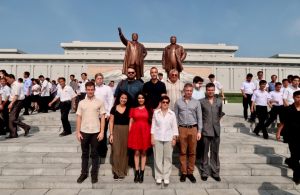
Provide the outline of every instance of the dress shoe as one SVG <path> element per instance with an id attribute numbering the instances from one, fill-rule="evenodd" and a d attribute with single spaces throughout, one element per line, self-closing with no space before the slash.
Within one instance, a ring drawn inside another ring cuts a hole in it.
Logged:
<path id="1" fill-rule="evenodd" d="M 93 183 L 97 183 L 98 181 L 98 175 L 96 174 L 92 174 L 91 177 L 91 182 Z"/>
<path id="2" fill-rule="evenodd" d="M 58 135 L 61 136 L 66 136 L 70 134 L 64 131 L 60 134 Z"/>
<path id="3" fill-rule="evenodd" d="M 196 183 L 196 178 L 192 175 L 194 174 L 187 174 L 187 178 L 193 183 Z"/>
<path id="4" fill-rule="evenodd" d="M 114 174 L 114 178 L 113 176 L 114 181 L 118 181 L 119 178 L 117 174 L 115 172 Z"/>
<path id="5" fill-rule="evenodd" d="M 253 131 L 253 133 L 254 133 L 258 136 L 260 136 L 259 133 Z"/>
<path id="6" fill-rule="evenodd" d="M 180 178 L 181 183 L 182 182 L 185 182 L 186 180 L 187 175 L 186 174 L 182 174 Z"/>
<path id="7" fill-rule="evenodd" d="M 28 128 L 25 130 L 24 137 L 28 137 L 27 136 L 29 133 L 29 131 L 31 128 L 29 125 Z"/>
<path id="8" fill-rule="evenodd" d="M 81 183 L 87 178 L 87 174 L 81 174 L 79 178 L 77 179 L 77 183 Z"/>
<path id="9" fill-rule="evenodd" d="M 202 179 L 200 180 L 207 181 L 207 178 L 209 178 L 204 176 L 200 178 Z"/>
<path id="10" fill-rule="evenodd" d="M 221 178 L 219 177 L 214 177 L 212 178 L 219 182 L 221 181 Z"/>

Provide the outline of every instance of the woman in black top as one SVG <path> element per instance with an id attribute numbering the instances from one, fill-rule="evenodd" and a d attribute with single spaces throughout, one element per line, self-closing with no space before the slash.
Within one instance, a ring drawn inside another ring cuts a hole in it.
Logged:
<path id="1" fill-rule="evenodd" d="M 114 105 L 111 110 L 110 115 L 109 127 L 110 131 L 110 136 L 109 141 L 112 145 L 111 150 L 112 148 L 112 158 L 113 162 L 112 171 L 114 176 L 113 177 L 115 181 L 122 181 L 127 174 L 128 168 L 128 153 L 127 142 L 129 130 L 129 113 L 132 103 L 132 99 L 129 93 L 125 92 L 121 92 L 117 97 Z"/>

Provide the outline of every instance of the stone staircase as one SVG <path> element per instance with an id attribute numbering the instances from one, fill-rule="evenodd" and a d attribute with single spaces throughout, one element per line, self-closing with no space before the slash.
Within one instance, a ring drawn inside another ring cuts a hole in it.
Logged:
<path id="1" fill-rule="evenodd" d="M 153 155 L 147 158 L 144 183 L 136 185 L 133 181 L 134 170 L 129 168 L 127 177 L 122 181 L 114 181 L 112 176 L 110 147 L 106 158 L 100 158 L 99 177 L 99 183 L 92 184 L 89 178 L 81 184 L 75 183 L 81 171 L 81 149 L 75 133 L 69 136 L 63 137 L 57 136 L 61 131 L 60 112 L 44 114 L 34 114 L 29 116 L 19 117 L 26 123 L 33 126 L 28 138 L 23 137 L 23 131 L 19 131 L 19 138 L 6 140 L 4 135 L 0 137 L 0 195 L 9 194 L 114 194 L 211 194 L 300 194 L 300 186 L 296 186 L 292 180 L 292 170 L 284 164 L 284 160 L 290 156 L 287 144 L 275 140 L 276 124 L 269 128 L 270 136 L 268 141 L 250 132 L 255 128 L 255 123 L 250 123 L 237 116 L 225 116 L 221 121 L 222 132 L 220 150 L 221 176 L 222 182 L 217 182 L 210 177 L 205 183 L 200 179 L 199 166 L 199 159 L 197 159 L 194 174 L 198 182 L 194 184 L 188 180 L 184 183 L 179 182 L 180 172 L 179 151 L 177 147 L 174 148 L 172 174 L 169 185 L 155 184 L 153 166 Z M 74 132 L 75 130 L 76 114 L 70 114 L 69 118 Z"/>

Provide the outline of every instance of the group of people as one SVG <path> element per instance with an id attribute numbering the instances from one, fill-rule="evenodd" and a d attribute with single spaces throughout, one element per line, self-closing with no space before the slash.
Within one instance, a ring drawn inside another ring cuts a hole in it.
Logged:
<path id="1" fill-rule="evenodd" d="M 289 144 L 289 146 L 291 157 L 285 161 L 294 172 L 293 180 L 298 186 L 300 183 L 300 166 L 299 162 L 300 158 L 300 154 L 298 150 L 300 145 L 296 138 L 300 135 L 299 127 L 300 128 L 299 118 L 300 114 L 300 91 L 299 84 L 300 78 L 296 75 L 288 75 L 287 79 L 283 79 L 282 82 L 276 82 L 278 76 L 274 75 L 271 76 L 271 82 L 267 83 L 267 81 L 263 79 L 263 72 L 258 70 L 257 74 L 258 78 L 253 82 L 251 81 L 253 77 L 253 74 L 248 74 L 246 80 L 241 87 L 241 91 L 243 95 L 243 103 L 245 120 L 248 120 L 248 107 L 250 107 L 251 114 L 250 121 L 255 121 L 256 115 L 259 121 L 253 132 L 254 133 L 259 136 L 259 132 L 262 131 L 264 139 L 268 139 L 269 135 L 268 134 L 267 129 L 279 115 L 280 122 L 276 137 L 279 141 L 282 135 L 284 142 Z M 268 105 L 271 109 L 268 113 Z"/>

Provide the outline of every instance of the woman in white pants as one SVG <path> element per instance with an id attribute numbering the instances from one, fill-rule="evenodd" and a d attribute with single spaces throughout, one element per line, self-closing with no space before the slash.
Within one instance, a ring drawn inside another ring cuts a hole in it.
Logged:
<path id="1" fill-rule="evenodd" d="M 155 162 L 154 166 L 155 172 L 155 179 L 158 184 L 164 180 L 164 184 L 169 184 L 169 180 L 172 170 L 172 158 L 173 148 L 176 143 L 176 139 L 178 135 L 178 130 L 176 118 L 175 113 L 168 108 L 170 101 L 169 96 L 163 96 L 160 101 L 161 105 L 161 109 L 156 110 L 153 115 L 152 125 L 151 130 L 151 143 L 153 147 L 154 153 Z"/>

